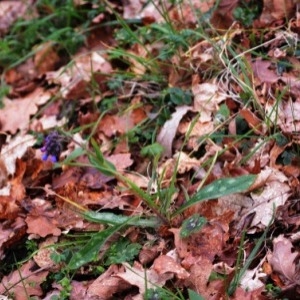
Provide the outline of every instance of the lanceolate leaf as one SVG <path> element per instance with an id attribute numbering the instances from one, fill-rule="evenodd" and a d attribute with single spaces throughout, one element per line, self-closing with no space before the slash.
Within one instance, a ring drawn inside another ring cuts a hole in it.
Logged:
<path id="1" fill-rule="evenodd" d="M 100 149 L 95 140 L 92 139 L 91 141 L 93 148 L 95 152 L 95 156 L 91 155 L 89 155 L 89 160 L 93 166 L 99 170 L 102 173 L 107 176 L 114 176 L 116 173 L 116 169 L 114 165 L 112 163 L 105 159 Z"/>
<path id="2" fill-rule="evenodd" d="M 95 233 L 87 243 L 80 251 L 75 253 L 72 257 L 68 265 L 69 269 L 76 269 L 80 267 L 85 264 L 90 262 L 97 258 L 98 253 L 101 248 L 112 235 L 120 230 L 127 223 L 123 223 L 125 224 L 113 226 L 109 228 L 98 233 Z"/>
<path id="3" fill-rule="evenodd" d="M 180 213 L 189 207 L 199 202 L 206 200 L 214 199 L 231 194 L 238 193 L 242 192 L 246 190 L 253 184 L 256 177 L 255 175 L 245 175 L 240 177 L 232 178 L 224 178 L 217 180 L 210 184 L 204 187 L 193 196 L 189 200 L 189 201 L 182 206 L 177 210 L 175 214 Z"/>
<path id="4" fill-rule="evenodd" d="M 140 227 L 150 227 L 155 228 L 160 226 L 161 222 L 159 218 L 157 217 L 150 217 L 146 218 L 136 217 L 130 217 L 121 215 L 117 215 L 113 213 L 107 212 L 102 212 L 88 211 L 83 213 L 84 218 L 89 221 L 98 223 L 114 225 L 121 225 L 123 224 L 132 225 Z"/>

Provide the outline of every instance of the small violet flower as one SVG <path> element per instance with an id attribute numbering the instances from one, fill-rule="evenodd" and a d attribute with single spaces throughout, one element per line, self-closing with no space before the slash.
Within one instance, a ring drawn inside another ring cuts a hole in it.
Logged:
<path id="1" fill-rule="evenodd" d="M 61 141 L 62 139 L 60 135 L 55 131 L 53 131 L 46 137 L 44 141 L 44 145 L 41 149 L 42 153 L 43 151 L 44 153 L 42 157 L 42 160 L 46 161 L 49 157 L 53 163 L 57 162 L 59 159 L 59 157 L 63 149 Z"/>

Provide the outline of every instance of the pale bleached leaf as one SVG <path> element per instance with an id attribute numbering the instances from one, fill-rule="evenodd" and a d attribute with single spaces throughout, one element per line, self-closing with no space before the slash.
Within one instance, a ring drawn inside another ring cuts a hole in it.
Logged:
<path id="1" fill-rule="evenodd" d="M 177 110 L 172 114 L 172 115 L 171 119 L 166 122 L 162 128 L 157 138 L 157 142 L 161 144 L 165 149 L 164 154 L 165 156 L 170 157 L 172 156 L 172 144 L 175 137 L 178 126 L 182 118 L 191 108 L 190 106 L 180 106 L 175 109 Z"/>

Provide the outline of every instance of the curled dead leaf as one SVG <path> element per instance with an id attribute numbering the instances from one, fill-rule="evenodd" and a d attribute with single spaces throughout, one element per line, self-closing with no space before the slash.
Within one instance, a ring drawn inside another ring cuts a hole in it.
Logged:
<path id="1" fill-rule="evenodd" d="M 175 137 L 178 126 L 182 118 L 188 111 L 192 109 L 190 106 L 180 106 L 176 108 L 176 110 L 172 115 L 171 119 L 166 122 L 163 126 L 157 138 L 157 142 L 161 144 L 165 149 L 164 154 L 165 156 L 170 157 L 172 156 L 172 144 Z"/>

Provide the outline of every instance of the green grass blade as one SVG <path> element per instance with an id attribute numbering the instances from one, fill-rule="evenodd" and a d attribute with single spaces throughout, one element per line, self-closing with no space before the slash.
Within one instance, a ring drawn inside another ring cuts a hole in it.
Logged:
<path id="1" fill-rule="evenodd" d="M 235 292 L 243 276 L 253 261 L 256 257 L 264 241 L 266 240 L 269 229 L 274 220 L 274 213 L 273 215 L 273 216 L 264 232 L 260 238 L 256 241 L 255 246 L 249 255 L 245 262 L 243 266 L 240 270 L 237 270 L 232 280 L 231 281 L 227 290 L 227 295 L 232 296 Z M 241 246 L 240 248 L 242 249 L 245 233 L 243 234 L 243 238 L 241 241 Z M 274 208 L 274 212 L 275 212 L 275 206 Z M 241 251 L 241 255 L 242 253 L 244 251 Z"/>
<path id="2" fill-rule="evenodd" d="M 180 213 L 189 207 L 199 202 L 206 200 L 214 199 L 231 194 L 238 193 L 242 192 L 246 190 L 253 184 L 256 177 L 255 175 L 245 175 L 240 177 L 232 178 L 224 178 L 217 180 L 210 184 L 204 187 L 193 196 L 189 200 L 187 203 L 182 206 L 176 211 L 175 215 Z"/>

